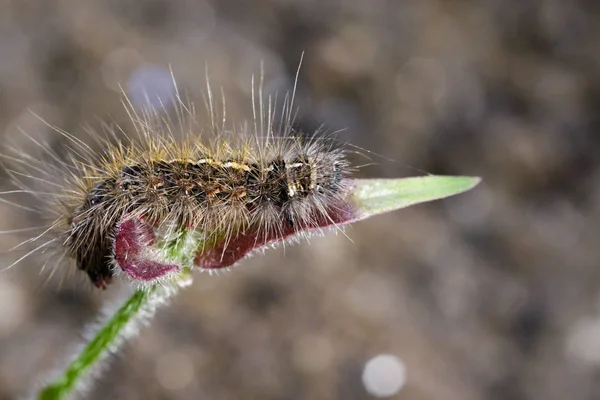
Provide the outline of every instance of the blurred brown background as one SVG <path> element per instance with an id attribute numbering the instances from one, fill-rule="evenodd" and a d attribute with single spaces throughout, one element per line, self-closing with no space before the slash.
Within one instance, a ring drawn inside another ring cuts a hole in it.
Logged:
<path id="1" fill-rule="evenodd" d="M 50 122 L 83 138 L 83 123 L 98 127 L 98 118 L 125 121 L 117 86 L 122 82 L 133 97 L 139 85 L 161 92 L 170 64 L 181 87 L 201 104 L 207 67 L 214 87 L 224 87 L 229 114 L 238 122 L 251 116 L 250 80 L 264 61 L 267 92 L 290 90 L 301 53 L 305 52 L 298 88 L 298 129 L 313 130 L 322 123 L 330 130 L 346 128 L 339 137 L 382 156 L 357 174 L 364 177 L 396 177 L 429 173 L 483 176 L 485 183 L 472 192 L 451 199 L 414 207 L 356 224 L 344 235 L 332 235 L 251 259 L 232 272 L 214 277 L 202 274 L 117 356 L 86 399 L 371 399 L 377 394 L 362 375 L 367 362 L 380 354 L 390 354 L 405 367 L 405 378 L 381 364 L 374 370 L 380 385 L 400 388 L 391 398 L 416 400 L 535 399 L 600 399 L 600 135 L 600 3 L 590 0 L 463 1 L 403 0 L 140 0 L 136 1 L 6 0 L 0 3 L 0 133 L 19 143 L 18 127 L 59 147 L 65 144 L 26 110 L 31 109 Z M 117 284 L 104 292 L 92 290 L 84 279 L 49 280 L 32 258 L 0 276 L 0 399 L 12 399 L 27 391 L 41 375 L 60 363 L 107 298 L 118 297 L 123 288 Z M 3 229 L 40 224 L 3 204 L 0 211 Z M 11 254 L 2 256 L 3 265 L 15 261 Z M 14 244 L 16 239 L 5 234 L 4 244 Z M 10 188 L 4 174 L 2 189 Z"/>

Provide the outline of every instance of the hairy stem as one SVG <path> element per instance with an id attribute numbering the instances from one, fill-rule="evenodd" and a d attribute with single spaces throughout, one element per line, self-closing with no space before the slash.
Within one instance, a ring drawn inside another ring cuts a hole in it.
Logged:
<path id="1" fill-rule="evenodd" d="M 86 384 L 95 374 L 99 369 L 102 360 L 107 358 L 111 352 L 115 352 L 124 341 L 136 335 L 138 326 L 152 316 L 159 305 L 163 304 L 173 295 L 177 292 L 177 285 L 155 285 L 145 290 L 138 289 L 133 294 L 110 318 L 100 325 L 94 336 L 71 362 L 59 378 L 47 385 L 39 392 L 38 399 L 43 400 L 52 400 L 65 399 L 74 390 L 85 390 Z"/>

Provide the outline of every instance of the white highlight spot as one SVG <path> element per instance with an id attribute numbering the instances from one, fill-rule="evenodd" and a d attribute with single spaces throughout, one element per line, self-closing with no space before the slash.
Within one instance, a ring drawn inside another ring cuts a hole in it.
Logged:
<path id="1" fill-rule="evenodd" d="M 149 65 L 142 65 L 133 72 L 129 78 L 126 88 L 126 92 L 134 107 L 139 108 L 148 108 L 160 109 L 163 107 L 168 107 L 172 102 L 174 98 L 176 90 L 172 76 L 169 71 L 165 68 Z"/>
<path id="2" fill-rule="evenodd" d="M 404 363 L 396 356 L 389 354 L 381 354 L 370 359 L 365 365 L 362 376 L 363 383 L 367 391 L 372 395 L 379 398 L 391 396 L 397 394 L 406 382 L 406 368 Z"/>

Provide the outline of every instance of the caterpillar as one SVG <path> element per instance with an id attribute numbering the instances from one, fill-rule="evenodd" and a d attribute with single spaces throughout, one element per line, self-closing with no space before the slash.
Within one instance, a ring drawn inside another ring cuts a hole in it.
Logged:
<path id="1" fill-rule="evenodd" d="M 253 81 L 253 130 L 243 129 L 231 132 L 225 131 L 225 109 L 220 126 L 209 84 L 207 105 L 208 127 L 201 129 L 194 107 L 176 92 L 174 102 L 177 119 L 167 117 L 167 107 L 138 111 L 126 97 L 124 102 L 136 136 L 127 133 L 124 139 L 117 136 L 124 128 L 113 128 L 106 139 L 99 140 L 100 150 L 96 150 L 73 135 L 54 127 L 67 141 L 71 150 L 66 158 L 61 158 L 44 144 L 32 139 L 52 160 L 51 165 L 13 149 L 3 156 L 13 181 L 23 192 L 37 196 L 42 203 L 51 205 L 51 212 L 44 213 L 54 216 L 43 233 L 25 242 L 42 242 L 39 249 L 58 244 L 59 251 L 73 260 L 78 270 L 85 272 L 94 286 L 105 289 L 116 273 L 123 273 L 140 282 L 152 281 L 182 267 L 166 261 L 152 250 L 155 243 L 177 236 L 180 231 L 193 232 L 203 245 L 192 249 L 186 262 L 199 269 L 216 269 L 233 265 L 251 250 L 342 221 L 346 212 L 343 200 L 350 186 L 348 177 L 352 169 L 342 146 L 330 137 L 296 131 L 293 127 L 293 106 L 295 89 L 284 99 L 280 121 L 275 122 L 276 109 L 271 100 L 265 101 L 260 91 L 257 107 Z M 40 192 L 33 184 L 46 183 L 54 192 Z"/>

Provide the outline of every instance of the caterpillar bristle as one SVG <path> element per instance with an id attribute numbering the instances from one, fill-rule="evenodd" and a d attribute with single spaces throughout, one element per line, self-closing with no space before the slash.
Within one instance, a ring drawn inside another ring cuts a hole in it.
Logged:
<path id="1" fill-rule="evenodd" d="M 218 250 L 223 266 L 230 266 L 223 260 L 233 239 L 266 243 L 285 239 L 291 231 L 300 233 L 323 225 L 323 221 L 335 222 L 337 208 L 348 189 L 346 179 L 351 171 L 344 149 L 333 137 L 317 132 L 311 133 L 294 131 L 294 102 L 296 86 L 284 98 L 278 114 L 276 97 L 263 98 L 262 77 L 257 96 L 252 78 L 252 122 L 228 131 L 224 95 L 220 109 L 216 106 L 213 92 L 207 82 L 205 105 L 208 123 L 203 125 L 192 102 L 184 101 L 176 87 L 173 100 L 158 102 L 158 107 L 136 108 L 130 98 L 124 95 L 123 102 L 131 123 L 131 129 L 103 123 L 103 135 L 90 130 L 95 146 L 55 126 L 44 123 L 66 141 L 67 155 L 62 156 L 46 144 L 24 133 L 41 155 L 23 153 L 19 148 L 9 147 L 0 157 L 12 182 L 19 190 L 0 193 L 0 201 L 27 210 L 32 209 L 8 199 L 9 195 L 17 192 L 34 196 L 40 206 L 39 213 L 50 221 L 40 234 L 23 241 L 20 246 L 33 245 L 33 249 L 17 260 L 14 265 L 48 247 L 57 247 L 63 256 L 74 259 L 78 269 L 83 270 L 96 287 L 105 288 L 120 267 L 115 248 L 119 246 L 118 229 L 122 221 L 143 221 L 130 225 L 125 238 L 142 246 L 153 242 L 158 237 L 171 237 L 183 229 L 203 235 L 203 243 L 219 242 Z M 213 264 L 199 260 L 207 249 L 201 248 L 191 257 L 200 269 Z"/>

